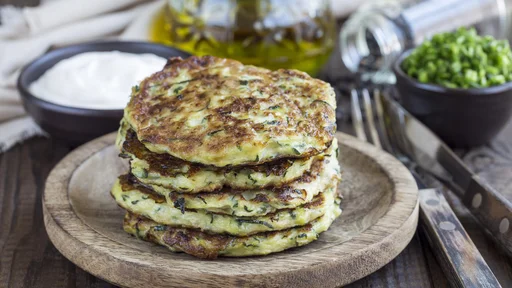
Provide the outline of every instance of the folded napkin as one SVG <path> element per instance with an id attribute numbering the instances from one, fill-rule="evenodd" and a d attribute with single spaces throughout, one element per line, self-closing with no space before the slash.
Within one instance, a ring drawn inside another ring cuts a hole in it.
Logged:
<path id="1" fill-rule="evenodd" d="M 17 143 L 34 136 L 45 134 L 24 111 L 16 86 L 16 81 L 22 67 L 46 52 L 51 47 L 56 47 L 96 40 L 109 39 L 148 41 L 148 30 L 154 15 L 162 8 L 166 0 L 47 0 L 37 7 L 15 8 L 11 6 L 0 6 L 0 153 Z M 345 16 L 365 1 L 331 0 L 334 12 L 338 17 Z"/>
<path id="2" fill-rule="evenodd" d="M 148 41 L 148 30 L 152 17 L 163 5 L 165 1 L 123 0 L 56 0 L 45 2 L 37 7 L 18 9 L 11 7 L 0 7 L 0 73 L 0 152 L 4 151 L 17 143 L 36 135 L 46 135 L 24 111 L 16 86 L 16 81 L 22 67 L 43 54 L 52 47 L 56 47 L 96 40 L 105 39 L 135 40 Z"/>

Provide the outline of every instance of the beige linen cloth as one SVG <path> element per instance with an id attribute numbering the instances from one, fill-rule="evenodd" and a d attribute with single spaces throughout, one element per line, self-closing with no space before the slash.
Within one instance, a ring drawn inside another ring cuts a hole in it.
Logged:
<path id="1" fill-rule="evenodd" d="M 168 0 L 43 0 L 40 6 L 20 9 L 9 6 L 0 6 L 0 153 L 18 143 L 36 135 L 46 135 L 24 111 L 16 85 L 17 78 L 22 67 L 46 52 L 50 48 L 103 39 L 133 40 L 148 41 L 148 31 L 152 17 Z M 335 14 L 339 17 L 347 15 L 365 1 L 340 0 L 330 0 Z"/>
<path id="2" fill-rule="evenodd" d="M 147 41 L 148 29 L 152 16 L 163 6 L 163 1 L 125 0 L 54 0 L 44 1 L 38 7 L 19 9 L 11 7 L 0 7 L 0 83 L 0 152 L 7 150 L 15 144 L 36 135 L 46 135 L 24 111 L 16 85 L 16 80 L 22 67 L 46 52 L 49 48 L 103 39 L 136 40 Z"/>

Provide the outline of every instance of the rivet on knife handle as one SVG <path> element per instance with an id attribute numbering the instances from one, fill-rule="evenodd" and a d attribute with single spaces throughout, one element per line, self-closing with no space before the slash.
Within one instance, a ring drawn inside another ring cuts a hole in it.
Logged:
<path id="1" fill-rule="evenodd" d="M 419 191 L 421 227 L 427 230 L 425 234 L 437 258 L 449 279 L 452 287 L 502 287 L 499 283 L 461 224 L 447 202 L 442 193 L 435 189 L 423 189 Z"/>
<path id="2" fill-rule="evenodd" d="M 463 203 L 490 233 L 503 247 L 512 256 L 512 229 L 511 225 L 512 217 L 512 205 L 505 197 L 491 187 L 483 183 L 479 176 L 474 175 L 463 197 Z"/>

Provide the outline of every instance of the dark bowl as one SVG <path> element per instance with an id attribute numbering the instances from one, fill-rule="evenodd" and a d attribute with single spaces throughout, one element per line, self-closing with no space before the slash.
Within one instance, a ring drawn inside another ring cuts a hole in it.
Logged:
<path id="1" fill-rule="evenodd" d="M 97 42 L 70 46 L 50 51 L 29 64 L 22 70 L 17 83 L 25 109 L 40 127 L 54 137 L 64 140 L 73 145 L 78 145 L 118 129 L 123 113 L 123 109 L 110 110 L 88 109 L 63 106 L 40 99 L 32 95 L 28 89 L 29 85 L 40 77 L 46 71 L 60 61 L 81 53 L 93 51 L 118 51 L 137 54 L 150 53 L 166 58 L 179 56 L 183 58 L 190 57 L 189 53 L 162 45 L 144 42 L 116 42 Z"/>
<path id="2" fill-rule="evenodd" d="M 403 106 L 433 131 L 450 146 L 460 148 L 466 148 L 478 146 L 488 143 L 506 124 L 512 114 L 512 82 L 506 83 L 502 85 L 485 88 L 457 89 L 448 88 L 432 84 L 421 83 L 408 75 L 401 69 L 401 62 L 413 51 L 410 50 L 401 55 L 392 68 L 396 76 L 396 86 Z"/>

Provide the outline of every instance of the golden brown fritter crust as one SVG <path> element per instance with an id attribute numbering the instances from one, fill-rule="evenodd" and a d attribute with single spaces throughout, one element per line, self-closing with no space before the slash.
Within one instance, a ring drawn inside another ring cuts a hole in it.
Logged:
<path id="1" fill-rule="evenodd" d="M 153 191 L 152 189 L 141 183 L 131 174 L 125 174 L 118 177 L 121 186 L 123 191 L 137 190 L 145 194 L 149 198 L 153 199 L 157 203 L 163 203 L 167 201 L 165 197 Z M 293 197 L 290 195 L 299 193 L 305 197 L 306 191 L 298 190 L 300 191 L 293 191 L 288 187 L 284 187 L 280 188 L 276 188 L 274 192 L 278 195 L 275 197 L 284 203 L 292 200 L 298 196 Z M 308 208 L 316 208 L 324 203 L 323 197 L 316 197 L 311 201 L 306 203 L 301 207 Z M 242 193 L 244 191 L 240 191 L 225 189 L 212 193 L 211 194 L 215 193 L 221 195 L 220 197 L 230 197 L 234 195 Z M 177 206 L 174 202 L 179 200 L 181 198 L 179 193 L 170 192 L 169 199 L 173 201 L 173 205 Z M 262 194 L 258 194 L 262 195 L 252 200 L 263 203 L 268 202 L 268 198 Z M 298 181 L 304 182 L 308 182 L 312 181 L 312 175 L 309 173 Z M 201 198 L 201 196 L 205 196 L 205 194 L 200 193 L 193 196 L 196 197 Z M 194 209 L 190 209 L 188 210 L 194 211 Z M 185 206 L 180 208 L 185 209 Z M 272 214 L 270 212 L 267 216 Z"/>
<path id="2" fill-rule="evenodd" d="M 326 213 L 319 218 L 302 226 L 292 228 L 285 230 L 264 232 L 248 236 L 237 237 L 228 235 L 212 234 L 197 229 L 173 227 L 167 225 L 163 225 L 139 215 L 127 212 L 124 221 L 124 227 L 125 231 L 137 237 L 166 247 L 174 252 L 184 252 L 193 256 L 206 259 L 214 259 L 220 256 L 237 257 L 259 255 L 265 255 L 285 250 L 291 248 L 305 245 L 318 239 L 320 233 L 326 231 L 334 220 L 340 215 L 341 211 L 339 207 L 339 198 Z"/>
<path id="3" fill-rule="evenodd" d="M 172 156 L 168 154 L 160 154 L 149 151 L 138 139 L 134 131 L 129 129 L 126 134 L 126 141 L 123 142 L 122 146 L 123 150 L 135 156 L 136 158 L 147 161 L 149 165 L 149 170 L 155 171 L 164 176 L 175 176 L 179 174 L 183 174 L 183 167 L 186 165 L 190 167 L 187 171 L 188 178 L 206 167 L 208 165 L 188 162 Z M 255 172 L 261 172 L 270 175 L 282 176 L 292 164 L 292 159 L 279 159 L 274 161 L 265 163 L 258 165 L 245 166 L 223 167 L 208 166 L 208 168 L 218 171 L 218 173 L 226 173 L 230 171 L 238 172 L 241 170 L 248 168 Z"/>
<path id="4" fill-rule="evenodd" d="M 144 80 L 139 87 L 134 87 L 131 99 L 125 111 L 125 118 L 134 129 L 141 142 L 150 150 L 157 153 L 166 153 L 183 160 L 221 167 L 265 163 L 279 158 L 304 157 L 315 155 L 323 151 L 330 145 L 336 129 L 334 109 L 336 105 L 333 89 L 325 82 L 312 78 L 305 73 L 293 70 L 281 70 L 273 71 L 252 66 L 245 66 L 233 60 L 204 56 L 185 59 L 172 58 L 163 70 Z"/>
<path id="5" fill-rule="evenodd" d="M 228 187 L 245 190 L 258 189 L 270 187 L 281 187 L 299 178 L 305 173 L 311 169 L 315 162 L 323 161 L 325 157 L 329 158 L 337 152 L 337 144 L 335 138 L 328 149 L 317 155 L 307 158 L 291 159 L 283 158 L 257 165 L 244 165 L 220 167 L 189 162 L 179 159 L 168 154 L 160 154 L 149 151 L 138 139 L 134 131 L 124 119 L 119 130 L 116 144 L 121 150 L 120 156 L 130 160 L 130 171 L 143 183 L 149 185 L 157 192 L 164 194 L 163 190 L 170 190 L 185 193 L 213 192 L 224 187 Z"/>
<path id="6" fill-rule="evenodd" d="M 234 236 L 215 234 L 209 234 L 199 230 L 175 227 L 165 225 L 155 226 L 155 222 L 146 218 L 145 217 L 127 212 L 124 219 L 124 226 L 126 230 L 129 228 L 134 227 L 136 231 L 147 230 L 153 229 L 154 233 L 148 233 L 145 240 L 158 243 L 158 236 L 163 243 L 197 257 L 207 259 L 216 259 L 219 251 L 225 249 Z"/>

